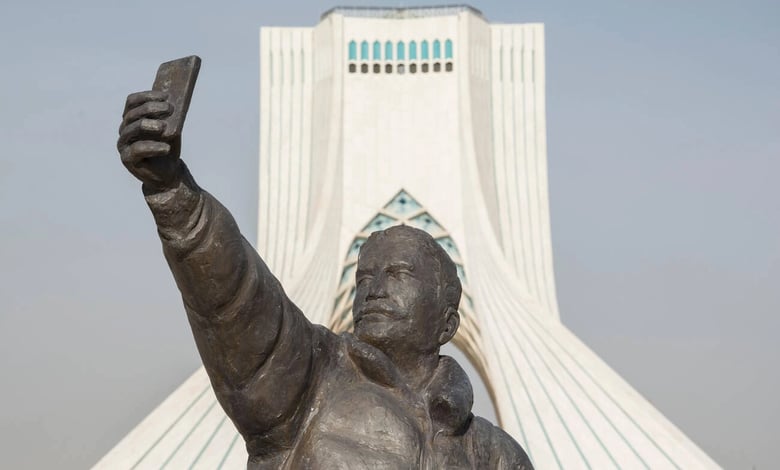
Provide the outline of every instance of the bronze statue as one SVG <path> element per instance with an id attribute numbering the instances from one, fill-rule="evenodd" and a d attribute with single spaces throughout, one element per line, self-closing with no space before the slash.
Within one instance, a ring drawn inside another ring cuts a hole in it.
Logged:
<path id="1" fill-rule="evenodd" d="M 181 293 L 194 337 L 217 398 L 245 440 L 249 456 L 248 469 L 442 469 L 465 468 L 492 469 L 533 469 L 523 449 L 505 432 L 471 413 L 472 387 L 465 373 L 453 359 L 439 355 L 439 348 L 453 338 L 459 325 L 458 305 L 462 291 L 455 266 L 445 251 L 424 231 L 401 226 L 374 233 L 360 250 L 353 315 L 355 333 L 336 335 L 321 325 L 312 325 L 291 300 L 251 245 L 242 237 L 231 215 L 217 200 L 197 185 L 180 157 L 180 133 L 166 134 L 167 118 L 174 111 L 169 92 L 151 91 L 132 94 L 127 98 L 117 146 L 124 166 L 143 183 L 143 193 L 154 217 L 165 255 Z"/>

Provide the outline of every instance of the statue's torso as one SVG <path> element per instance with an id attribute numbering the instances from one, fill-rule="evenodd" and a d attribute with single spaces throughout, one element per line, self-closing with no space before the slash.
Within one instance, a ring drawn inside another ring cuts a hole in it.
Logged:
<path id="1" fill-rule="evenodd" d="M 294 470 L 368 469 L 372 470 L 423 469 L 524 468 L 492 464 L 491 455 L 511 454 L 515 450 L 496 440 L 496 429 L 486 421 L 471 415 L 471 388 L 467 382 L 469 396 L 450 414 L 455 420 L 446 425 L 431 418 L 430 399 L 437 394 L 431 389 L 415 394 L 401 383 L 394 384 L 392 375 L 395 371 L 392 365 L 355 360 L 354 341 L 332 335 L 325 340 L 330 343 L 318 351 L 324 356 L 316 367 L 311 399 L 307 401 L 296 437 L 287 451 L 267 458 L 250 457 L 248 468 L 253 470 L 279 468 Z M 450 371 L 454 366 L 466 381 L 465 374 L 452 359 L 446 358 Z"/>
<path id="2" fill-rule="evenodd" d="M 422 424 L 400 402 L 393 392 L 371 382 L 358 379 L 356 383 L 350 380 L 344 382 L 342 387 L 337 383 L 329 387 L 327 399 L 319 400 L 318 409 L 311 410 L 311 419 L 296 448 L 295 455 L 290 461 L 290 468 L 334 469 L 339 468 L 367 468 L 378 469 L 420 468 L 420 455 L 425 446 L 425 437 Z"/>

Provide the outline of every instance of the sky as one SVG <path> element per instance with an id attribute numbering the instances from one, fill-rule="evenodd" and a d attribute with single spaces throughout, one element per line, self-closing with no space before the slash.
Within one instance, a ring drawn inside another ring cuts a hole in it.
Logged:
<path id="1" fill-rule="evenodd" d="M 558 297 L 563 322 L 720 464 L 729 469 L 773 469 L 779 444 L 780 332 L 780 135 L 780 3 L 773 1 L 594 1 L 585 2 L 493 0 L 472 3 L 493 23 L 545 22 L 546 35 L 547 117 L 552 236 Z M 149 1 L 119 2 L 78 0 L 68 1 L 4 1 L 0 6 L 0 401 L 0 436 L 4 468 L 85 468 L 93 464 L 200 365 L 177 290 L 163 258 L 154 225 L 136 181 L 122 167 L 114 146 L 126 94 L 150 87 L 159 62 L 195 53 L 204 59 L 184 133 L 183 156 L 198 181 L 230 209 L 249 241 L 256 237 L 258 149 L 259 26 L 313 26 L 332 3 L 310 1 L 254 2 Z M 442 4 L 438 2 L 354 2 L 349 5 L 385 6 Z"/>

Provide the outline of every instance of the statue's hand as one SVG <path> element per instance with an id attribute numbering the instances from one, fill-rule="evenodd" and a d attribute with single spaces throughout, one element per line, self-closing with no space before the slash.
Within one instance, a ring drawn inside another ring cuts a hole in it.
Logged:
<path id="1" fill-rule="evenodd" d="M 177 137 L 171 140 L 163 140 L 162 135 L 166 125 L 164 118 L 171 114 L 172 106 L 166 100 L 168 94 L 157 91 L 145 91 L 131 94 L 127 97 L 118 139 L 117 146 L 122 162 L 131 173 L 149 187 L 158 190 L 170 189 L 177 185 L 182 173 L 182 166 L 179 161 L 181 138 Z"/>

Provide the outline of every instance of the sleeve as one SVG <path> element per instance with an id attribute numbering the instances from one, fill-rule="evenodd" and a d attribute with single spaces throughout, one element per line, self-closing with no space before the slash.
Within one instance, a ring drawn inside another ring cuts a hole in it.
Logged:
<path id="1" fill-rule="evenodd" d="M 184 177 L 176 188 L 161 192 L 152 192 L 144 188 L 145 197 L 156 221 L 165 256 L 180 291 L 198 349 L 219 401 L 247 442 L 261 440 L 267 448 L 286 445 L 292 438 L 291 424 L 299 418 L 298 408 L 307 400 L 313 365 L 313 335 L 321 335 L 285 294 L 282 287 L 253 248 L 243 237 L 230 213 L 212 196 L 198 187 L 184 166 Z"/>

